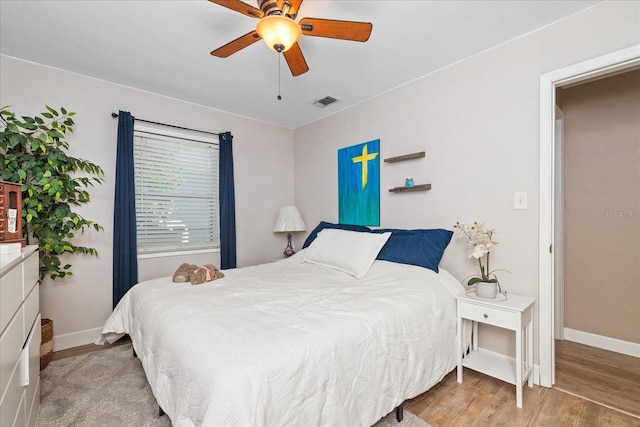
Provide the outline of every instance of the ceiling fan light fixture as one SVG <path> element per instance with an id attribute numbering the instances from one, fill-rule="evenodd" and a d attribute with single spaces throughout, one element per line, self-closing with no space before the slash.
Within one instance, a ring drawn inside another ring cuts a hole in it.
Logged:
<path id="1" fill-rule="evenodd" d="M 259 20 L 256 26 L 256 31 L 265 42 L 269 48 L 277 52 L 283 52 L 289 50 L 298 40 L 302 33 L 299 25 L 294 21 L 286 16 L 278 15 L 270 15 L 264 17 Z"/>

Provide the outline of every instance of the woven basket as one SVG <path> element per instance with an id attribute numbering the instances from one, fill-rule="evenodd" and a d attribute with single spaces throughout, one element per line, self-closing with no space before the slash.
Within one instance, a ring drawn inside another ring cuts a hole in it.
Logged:
<path id="1" fill-rule="evenodd" d="M 48 365 L 50 363 L 53 349 L 53 323 L 51 319 L 41 319 L 41 332 L 42 338 L 40 348 L 40 368 L 41 370 L 45 369 Z"/>

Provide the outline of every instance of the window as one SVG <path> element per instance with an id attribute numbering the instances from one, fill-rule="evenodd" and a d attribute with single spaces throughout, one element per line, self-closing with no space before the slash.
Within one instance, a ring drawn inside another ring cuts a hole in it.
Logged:
<path id="1" fill-rule="evenodd" d="M 138 255 L 169 252 L 201 250 L 211 250 L 219 247 L 219 233 L 218 171 L 219 155 L 218 143 L 214 139 L 175 134 L 159 134 L 156 130 L 152 132 L 135 129 L 134 134 L 135 188 Z"/>

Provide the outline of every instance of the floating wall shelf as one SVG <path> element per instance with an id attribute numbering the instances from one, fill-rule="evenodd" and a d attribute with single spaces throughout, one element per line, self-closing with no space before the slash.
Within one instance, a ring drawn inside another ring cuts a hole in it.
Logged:
<path id="1" fill-rule="evenodd" d="M 425 157 L 425 152 L 423 151 L 421 152 L 420 152 L 404 155 L 388 158 L 384 159 L 384 162 L 391 163 L 408 160 L 414 159 L 421 158 Z"/>
<path id="2" fill-rule="evenodd" d="M 419 185 L 415 185 L 412 187 L 397 187 L 389 189 L 389 192 L 400 192 L 421 191 L 426 191 L 431 189 L 431 184 L 421 184 Z"/>
<path id="3" fill-rule="evenodd" d="M 426 191 L 431 189 L 431 184 L 421 184 L 419 185 L 415 185 L 411 187 L 402 186 L 389 189 L 389 192 L 395 193 L 417 191 Z M 425 151 L 415 153 L 393 157 L 385 159 L 384 158 L 384 162 L 392 163 L 414 159 L 423 158 L 425 157 Z"/>

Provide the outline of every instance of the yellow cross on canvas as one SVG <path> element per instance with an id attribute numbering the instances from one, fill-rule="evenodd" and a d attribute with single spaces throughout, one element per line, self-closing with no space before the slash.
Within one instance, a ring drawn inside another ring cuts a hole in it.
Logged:
<path id="1" fill-rule="evenodd" d="M 374 153 L 368 154 L 367 145 L 368 144 L 364 144 L 362 150 L 362 154 L 359 156 L 353 157 L 352 160 L 353 163 L 362 163 L 362 189 L 364 190 L 367 184 L 368 166 L 368 161 L 375 159 L 379 153 Z"/>
<path id="2" fill-rule="evenodd" d="M 380 226 L 380 140 L 373 140 L 368 142 L 338 149 L 338 203 L 339 223 L 344 224 L 371 225 Z"/>

